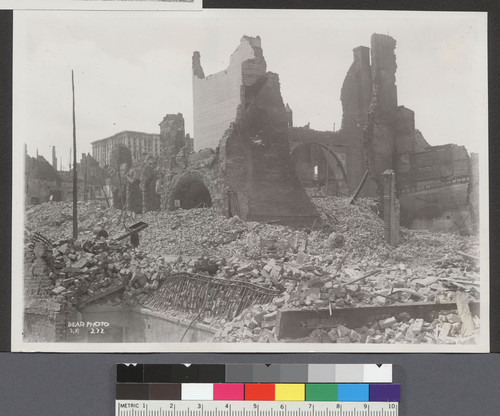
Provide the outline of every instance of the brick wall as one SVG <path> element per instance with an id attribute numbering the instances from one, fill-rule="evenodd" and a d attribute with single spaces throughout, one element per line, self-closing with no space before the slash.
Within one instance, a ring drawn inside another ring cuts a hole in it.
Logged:
<path id="1" fill-rule="evenodd" d="M 211 75 L 200 77 L 203 73 L 198 66 L 194 68 L 193 81 L 193 89 L 194 109 L 193 113 L 195 145 L 195 150 L 217 147 L 226 130 L 230 127 L 230 123 L 236 119 L 238 107 L 243 103 L 243 87 L 253 84 L 257 78 L 265 74 L 266 70 L 266 64 L 260 48 L 260 38 L 251 38 L 244 35 L 239 46 L 232 55 L 229 67 L 225 70 Z"/>

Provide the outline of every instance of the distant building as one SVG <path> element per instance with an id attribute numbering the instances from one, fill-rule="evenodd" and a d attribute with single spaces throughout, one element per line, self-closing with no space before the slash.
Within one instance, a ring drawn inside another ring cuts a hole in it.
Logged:
<path id="1" fill-rule="evenodd" d="M 57 201 L 60 182 L 58 173 L 48 161 L 42 156 L 31 157 L 25 152 L 25 193 L 28 204 L 37 204 L 49 201 L 51 194 Z"/>
<path id="2" fill-rule="evenodd" d="M 80 162 L 77 165 L 77 182 L 78 200 L 88 201 L 89 200 L 106 200 L 106 178 L 107 174 L 105 170 L 99 167 L 99 163 L 89 154 L 82 153 Z M 59 192 L 59 196 L 57 200 L 72 200 L 73 194 L 73 170 L 69 171 L 58 171 L 60 180 Z"/>
<path id="3" fill-rule="evenodd" d="M 123 131 L 112 136 L 92 142 L 92 148 L 93 158 L 98 161 L 100 167 L 109 166 L 113 148 L 120 144 L 125 145 L 131 152 L 133 164 L 142 161 L 144 154 L 163 159 L 169 159 L 177 154 L 183 147 L 189 155 L 193 149 L 193 139 L 185 135 L 185 125 L 182 113 L 176 114 L 167 114 L 159 124 L 160 130 L 160 134 L 131 131 Z"/>
<path id="4" fill-rule="evenodd" d="M 51 201 L 63 201 L 72 200 L 73 194 L 73 170 L 67 171 L 58 171 L 42 156 L 30 157 L 25 149 L 25 193 L 27 204 L 34 205 Z M 99 167 L 99 163 L 89 154 L 82 153 L 81 159 L 77 166 L 77 182 L 78 200 L 98 200 L 105 201 L 109 193 L 106 189 L 106 184 L 107 174 L 106 170 Z M 55 157 L 55 150 L 53 150 L 53 164 Z"/>
<path id="5" fill-rule="evenodd" d="M 113 147 L 121 143 L 130 149 L 132 156 L 132 162 L 141 161 L 141 155 L 145 153 L 155 156 L 159 156 L 161 151 L 160 134 L 155 134 L 132 131 L 123 131 L 112 136 L 92 142 L 92 148 L 93 158 L 98 161 L 99 166 L 103 167 L 109 165 Z"/>

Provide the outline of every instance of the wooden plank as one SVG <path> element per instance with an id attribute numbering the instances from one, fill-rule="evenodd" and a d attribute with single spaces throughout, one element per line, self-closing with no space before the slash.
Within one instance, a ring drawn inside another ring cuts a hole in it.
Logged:
<path id="1" fill-rule="evenodd" d="M 457 303 L 442 303 L 438 304 L 419 302 L 388 305 L 380 306 L 366 306 L 354 308 L 331 309 L 331 315 L 330 308 L 296 310 L 280 311 L 279 316 L 278 339 L 288 338 L 295 339 L 307 337 L 314 328 L 332 328 L 340 324 L 355 328 L 371 323 L 375 319 L 381 319 L 388 316 L 394 316 L 400 313 L 407 313 L 414 318 L 419 318 L 430 319 L 441 311 L 452 311 L 457 310 Z M 480 306 L 480 302 L 469 302 L 470 309 L 474 315 L 479 316 Z"/>
<path id="2" fill-rule="evenodd" d="M 354 204 L 355 201 L 359 195 L 367 179 L 369 174 L 369 170 L 366 170 L 364 175 L 362 179 L 350 201 L 349 204 Z"/>
<path id="3" fill-rule="evenodd" d="M 470 254 L 459 251 L 457 251 L 457 255 L 458 254 L 467 258 L 478 262 L 480 259 L 477 257 Z"/>
<path id="4" fill-rule="evenodd" d="M 80 309 L 87 305 L 88 304 L 106 296 L 110 295 L 124 289 L 126 286 L 125 282 L 123 284 L 113 287 L 104 292 L 102 292 L 96 295 L 90 297 L 86 299 L 80 303 L 76 306 L 76 309 Z"/>

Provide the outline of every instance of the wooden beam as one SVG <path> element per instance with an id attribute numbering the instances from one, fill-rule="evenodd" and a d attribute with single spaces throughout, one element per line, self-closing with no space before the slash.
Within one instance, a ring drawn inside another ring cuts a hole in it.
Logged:
<path id="1" fill-rule="evenodd" d="M 389 316 L 395 316 L 400 313 L 408 313 L 411 317 L 416 318 L 430 319 L 441 311 L 457 311 L 457 303 L 443 303 L 439 304 L 420 302 L 413 303 L 398 304 L 379 306 L 368 306 L 337 309 L 331 309 L 331 316 L 329 308 L 280 311 L 278 315 L 278 339 L 297 339 L 309 336 L 310 332 L 318 328 L 332 328 L 340 324 L 355 328 L 370 324 L 376 319 L 382 319 Z M 472 314 L 478 316 L 480 312 L 480 302 L 470 302 L 468 305 Z"/>
<path id="2" fill-rule="evenodd" d="M 90 297 L 86 299 L 79 303 L 76 307 L 76 309 L 80 309 L 87 305 L 88 304 L 97 300 L 122 290 L 126 287 L 126 283 L 124 283 L 117 286 L 111 288 L 105 291 Z"/>
<path id="3" fill-rule="evenodd" d="M 355 201 L 359 195 L 367 179 L 369 174 L 369 170 L 367 169 L 362 179 L 350 201 L 349 204 L 354 204 Z"/>

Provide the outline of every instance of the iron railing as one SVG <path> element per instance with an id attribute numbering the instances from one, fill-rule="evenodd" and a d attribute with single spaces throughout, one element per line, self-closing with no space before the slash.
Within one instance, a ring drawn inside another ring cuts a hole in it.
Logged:
<path id="1" fill-rule="evenodd" d="M 181 272 L 167 277 L 159 288 L 149 294 L 143 304 L 147 307 L 157 311 L 167 312 L 172 310 L 190 313 L 199 313 L 202 318 L 213 318 L 231 320 L 238 315 L 245 309 L 256 304 L 266 304 L 282 292 L 269 288 L 238 280 L 229 280 L 185 272 Z"/>

